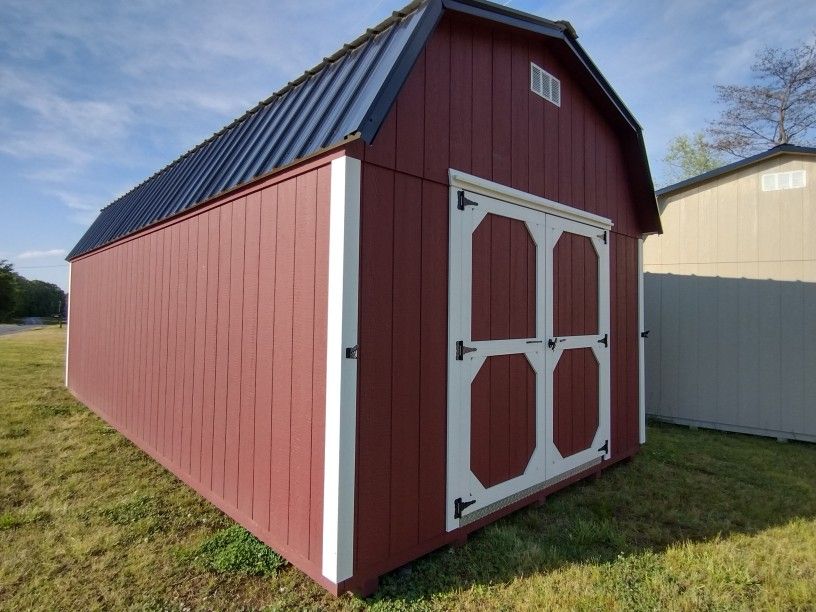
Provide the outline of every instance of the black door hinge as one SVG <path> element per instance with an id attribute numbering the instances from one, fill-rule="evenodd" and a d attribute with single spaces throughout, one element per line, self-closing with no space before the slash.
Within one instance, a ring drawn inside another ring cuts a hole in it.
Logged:
<path id="1" fill-rule="evenodd" d="M 464 211 L 467 206 L 478 206 L 478 203 L 467 198 L 466 199 L 465 192 L 461 189 L 458 193 L 458 198 L 457 209 Z"/>
<path id="2" fill-rule="evenodd" d="M 605 245 L 608 241 L 608 233 L 609 232 L 605 231 L 603 233 L 597 236 L 597 237 L 602 239 Z"/>
<path id="3" fill-rule="evenodd" d="M 465 502 L 461 498 L 457 498 L 454 502 L 454 518 L 459 520 L 462 516 L 462 512 L 468 507 L 476 503 L 476 499 Z"/>
<path id="4" fill-rule="evenodd" d="M 603 452 L 601 453 L 606 454 L 610 451 L 608 449 L 609 447 L 609 442 L 610 441 L 606 440 L 603 446 L 598 449 L 598 452 Z"/>
<path id="5" fill-rule="evenodd" d="M 348 359 L 358 359 L 359 351 L 359 345 L 354 345 L 356 346 L 350 347 L 345 349 L 345 357 Z"/>
<path id="6" fill-rule="evenodd" d="M 475 352 L 477 349 L 473 347 L 468 347 L 463 345 L 465 344 L 461 340 L 456 342 L 456 360 L 460 360 L 460 361 L 464 359 L 464 355 L 468 353 Z"/>
<path id="7" fill-rule="evenodd" d="M 608 348 L 609 343 L 608 340 L 608 334 L 605 334 L 603 338 L 599 340 L 598 339 L 598 343 L 602 344 L 606 347 Z"/>
<path id="8" fill-rule="evenodd" d="M 645 339 L 649 337 L 650 330 L 645 330 L 641 332 L 640 336 Z"/>

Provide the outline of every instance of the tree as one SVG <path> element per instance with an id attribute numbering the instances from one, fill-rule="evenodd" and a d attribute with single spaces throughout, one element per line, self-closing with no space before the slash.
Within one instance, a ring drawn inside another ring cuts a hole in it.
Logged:
<path id="1" fill-rule="evenodd" d="M 686 135 L 677 136 L 669 144 L 668 150 L 664 160 L 669 167 L 668 178 L 670 183 L 678 182 L 698 175 L 714 169 L 722 165 L 722 160 L 718 151 L 714 150 L 706 141 L 703 133 L 699 132 L 690 136 Z"/>
<path id="2" fill-rule="evenodd" d="M 11 263 L 6 260 L 0 260 L 0 322 L 8 320 L 13 314 L 15 310 L 17 301 L 17 276 Z"/>
<path id="3" fill-rule="evenodd" d="M 755 83 L 751 85 L 715 85 L 718 102 L 726 106 L 720 117 L 709 125 L 708 133 L 713 147 L 718 150 L 739 157 L 746 157 L 780 144 L 806 144 L 816 133 L 816 35 L 813 41 L 790 49 L 765 48 L 756 54 L 754 63 L 751 67 Z"/>
<path id="4" fill-rule="evenodd" d="M 50 317 L 59 313 L 61 303 L 64 299 L 64 292 L 56 285 L 38 280 L 31 280 L 18 276 L 18 296 L 15 314 L 19 317 Z"/>

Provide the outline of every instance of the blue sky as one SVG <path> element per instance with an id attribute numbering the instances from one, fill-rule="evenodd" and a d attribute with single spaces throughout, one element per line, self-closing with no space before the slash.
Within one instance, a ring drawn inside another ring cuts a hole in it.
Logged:
<path id="1" fill-rule="evenodd" d="M 129 2 L 1 0 L 0 9 L 0 257 L 11 260 L 22 274 L 67 286 L 63 258 L 103 206 L 187 150 L 402 4 L 385 0 L 340 0 L 194 1 L 141 0 Z M 752 55 L 764 45 L 790 47 L 811 36 L 816 22 L 816 3 L 811 0 L 770 1 L 656 0 L 513 0 L 509 6 L 551 18 L 571 20 L 584 46 L 643 125 L 653 172 L 658 185 L 665 174 L 662 161 L 667 141 L 678 134 L 703 128 L 717 114 L 712 85 L 716 83 L 747 82 Z"/>

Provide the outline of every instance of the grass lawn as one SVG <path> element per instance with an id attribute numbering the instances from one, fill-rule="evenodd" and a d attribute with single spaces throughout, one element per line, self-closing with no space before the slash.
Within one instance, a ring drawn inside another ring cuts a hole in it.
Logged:
<path id="1" fill-rule="evenodd" d="M 552 497 L 543 508 L 528 508 L 475 534 L 464 548 L 442 550 L 384 578 L 378 596 L 367 601 L 349 596 L 334 599 L 243 531 L 77 402 L 62 387 L 64 330 L 49 328 L 0 338 L 0 609 L 366 609 L 579 609 L 592 610 L 683 609 L 816 609 L 816 446 L 656 425 L 649 428 L 649 445 L 631 462 L 609 471 L 599 480 L 577 485 Z"/>

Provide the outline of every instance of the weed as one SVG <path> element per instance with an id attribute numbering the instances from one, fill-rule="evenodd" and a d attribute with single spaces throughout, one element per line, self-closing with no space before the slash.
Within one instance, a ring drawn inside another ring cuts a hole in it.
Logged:
<path id="1" fill-rule="evenodd" d="M 236 573 L 259 576 L 266 576 L 275 574 L 286 563 L 281 557 L 258 539 L 237 524 L 217 532 L 205 540 L 202 544 L 192 551 L 191 558 L 198 566 L 220 573 Z"/>

